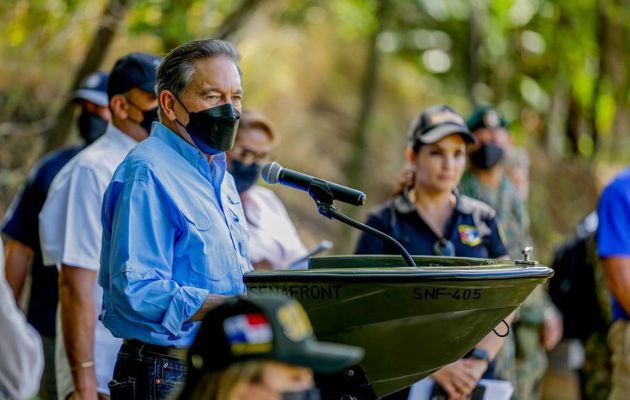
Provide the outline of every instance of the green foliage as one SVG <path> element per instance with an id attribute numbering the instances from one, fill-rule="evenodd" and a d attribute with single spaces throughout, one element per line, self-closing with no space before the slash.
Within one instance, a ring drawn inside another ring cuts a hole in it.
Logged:
<path id="1" fill-rule="evenodd" d="M 536 160 L 555 168 L 534 168 L 530 207 L 537 242 L 543 244 L 543 256 L 594 206 L 596 184 L 589 185 L 581 198 L 574 182 L 593 177 L 593 160 L 606 164 L 615 149 L 623 149 L 624 114 L 628 112 L 628 52 L 611 40 L 602 42 L 599 18 L 620 25 L 621 44 L 630 42 L 628 8 L 623 7 L 624 0 L 412 0 L 391 0 L 383 18 L 375 17 L 381 0 L 261 0 L 258 10 L 241 27 L 239 46 L 245 78 L 245 107 L 263 110 L 277 123 L 282 139 L 275 153 L 282 164 L 342 182 L 347 179 L 344 168 L 354 151 L 365 152 L 368 204 L 363 213 L 389 195 L 402 165 L 408 123 L 425 105 L 447 102 L 466 115 L 474 102 L 495 104 L 508 117 L 515 142 L 528 148 Z M 98 25 L 106 0 L 0 0 L 0 57 L 0 122 L 28 122 L 51 116 L 60 105 Z M 185 40 L 211 36 L 244 0 L 136 0 L 122 25 L 104 68 L 108 68 L 119 55 L 132 50 L 165 52 Z M 376 103 L 368 124 L 367 148 L 354 148 L 351 138 L 359 111 L 368 40 L 380 25 L 383 29 L 376 41 L 382 64 L 376 82 Z M 320 218 L 302 193 L 279 189 L 308 242 L 338 237 L 338 226 Z M 39 146 L 20 147 L 10 166 L 0 157 L 0 168 L 13 189 L 16 176 L 24 177 Z M 600 69 L 602 56 L 621 52 L 625 56 L 608 58 L 612 72 L 625 67 L 625 81 Z M 566 186 L 556 190 L 559 172 L 565 164 L 576 165 Z M 16 143 L 0 136 L 0 152 L 15 149 Z M 559 152 L 547 154 L 550 144 L 560 143 Z M 337 251 L 350 250 L 354 243 L 342 243 Z M 552 128 L 550 122 L 555 119 L 561 122 Z M 25 142 L 35 144 L 32 134 Z M 570 114 L 569 104 L 576 105 Z M 0 206 L 9 202 L 3 197 Z"/>

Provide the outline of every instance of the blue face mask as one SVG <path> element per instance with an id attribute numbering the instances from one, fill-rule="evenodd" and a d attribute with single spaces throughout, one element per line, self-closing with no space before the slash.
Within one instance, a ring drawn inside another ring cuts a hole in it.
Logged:
<path id="1" fill-rule="evenodd" d="M 233 159 L 231 162 L 230 172 L 233 176 L 236 184 L 236 188 L 239 194 L 244 192 L 251 188 L 257 181 L 259 177 L 261 169 L 261 165 L 254 163 L 248 165 L 241 162 Z"/>

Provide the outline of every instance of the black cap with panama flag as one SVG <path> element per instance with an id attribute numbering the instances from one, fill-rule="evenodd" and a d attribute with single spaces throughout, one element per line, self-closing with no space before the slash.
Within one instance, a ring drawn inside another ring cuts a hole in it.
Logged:
<path id="1" fill-rule="evenodd" d="M 279 361 L 292 365 L 307 367 L 321 373 L 333 373 L 358 364 L 364 353 L 359 347 L 318 341 L 313 332 L 311 324 L 305 311 L 297 301 L 281 296 L 270 296 L 266 295 L 232 298 L 209 312 L 204 319 L 194 342 L 189 350 L 188 359 L 189 373 L 195 370 L 199 372 L 210 372 L 223 370 L 233 363 L 251 360 L 272 360 Z"/>

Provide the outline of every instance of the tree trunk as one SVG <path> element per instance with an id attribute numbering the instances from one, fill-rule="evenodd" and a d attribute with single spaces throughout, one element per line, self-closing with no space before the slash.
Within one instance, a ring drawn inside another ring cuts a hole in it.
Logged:
<path id="1" fill-rule="evenodd" d="M 566 137 L 569 143 L 572 157 L 580 154 L 579 147 L 579 137 L 582 124 L 583 113 L 579 101 L 575 97 L 571 92 L 569 100 L 566 124 Z"/>
<path id="2" fill-rule="evenodd" d="M 479 50 L 481 43 L 481 31 L 480 33 L 479 11 L 475 2 L 470 2 L 470 12 L 468 24 L 469 30 L 468 50 L 465 58 L 468 66 L 467 73 L 467 91 L 470 102 L 473 106 L 477 106 L 479 102 L 475 95 L 474 90 L 475 84 L 480 81 Z"/>
<path id="3" fill-rule="evenodd" d="M 350 186 L 361 188 L 364 182 L 363 176 L 365 171 L 365 158 L 367 151 L 367 131 L 374 105 L 376 93 L 380 63 L 380 53 L 377 46 L 377 40 L 379 35 L 383 29 L 383 22 L 385 11 L 388 9 L 387 0 L 380 0 L 377 13 L 378 25 L 372 34 L 369 39 L 365 73 L 362 80 L 360 95 L 360 108 L 358 114 L 358 118 L 352 139 L 352 156 L 348 168 L 348 182 Z"/>
<path id="4" fill-rule="evenodd" d="M 382 31 L 386 12 L 389 6 L 389 0 L 378 0 L 377 19 L 378 23 L 372 34 L 369 38 L 365 72 L 362 79 L 360 94 L 360 106 L 357 120 L 353 135 L 351 136 L 352 146 L 352 153 L 350 161 L 347 165 L 348 174 L 347 174 L 349 186 L 360 189 L 364 186 L 365 164 L 365 160 L 368 149 L 368 128 L 375 101 L 378 82 L 379 69 L 381 60 L 380 53 L 377 46 L 377 40 L 379 35 Z M 345 251 L 351 251 L 351 241 L 352 231 L 348 226 L 344 226 L 341 234 L 343 246 Z M 358 213 L 356 208 L 353 207 L 348 209 L 347 214 L 352 217 Z"/>
<path id="5" fill-rule="evenodd" d="M 604 29 L 606 37 L 606 47 L 601 56 L 604 72 L 610 79 L 612 95 L 616 105 L 616 110 L 612 126 L 612 135 L 611 148 L 615 156 L 626 157 L 628 141 L 627 134 L 630 127 L 630 107 L 628 94 L 630 90 L 630 57 L 627 46 L 630 40 L 630 29 L 627 18 L 630 7 L 630 0 L 611 0 L 602 3 L 602 13 L 605 24 Z"/>
<path id="6" fill-rule="evenodd" d="M 601 0 L 597 0 L 595 5 L 596 9 L 596 42 L 598 46 L 599 52 L 598 69 L 594 84 L 593 93 L 591 97 L 591 106 L 589 111 L 587 120 L 588 126 L 594 145 L 594 149 L 592 157 L 596 154 L 600 146 L 599 133 L 597 124 L 598 114 L 598 100 L 601 94 L 603 83 L 608 72 L 607 61 L 608 45 L 609 39 L 608 34 L 609 30 L 606 26 L 608 22 L 604 11 L 604 7 Z"/>
<path id="7" fill-rule="evenodd" d="M 233 37 L 238 30 L 242 28 L 246 21 L 251 17 L 263 0 L 243 0 L 240 5 L 231 12 L 225 19 L 222 24 L 218 27 L 213 36 L 218 39 L 229 40 L 234 41 Z"/>
<path id="8" fill-rule="evenodd" d="M 82 80 L 90 73 L 97 70 L 100 66 L 114 38 L 116 31 L 129 8 L 133 0 L 110 0 L 104 11 L 98 28 L 93 41 L 89 49 L 86 54 L 83 62 L 76 73 L 70 89 L 70 93 L 78 88 Z M 70 132 L 70 127 L 73 120 L 75 107 L 68 95 L 68 99 L 64 104 L 56 116 L 55 123 L 48 136 L 45 148 L 47 152 L 65 144 Z"/>
<path id="9" fill-rule="evenodd" d="M 551 102 L 546 123 L 546 131 L 544 137 L 544 144 L 547 154 L 551 157 L 556 159 L 564 154 L 564 142 L 563 129 L 566 125 L 567 117 L 569 106 L 569 89 L 563 72 L 559 72 L 556 77 L 554 90 L 551 98 Z"/>

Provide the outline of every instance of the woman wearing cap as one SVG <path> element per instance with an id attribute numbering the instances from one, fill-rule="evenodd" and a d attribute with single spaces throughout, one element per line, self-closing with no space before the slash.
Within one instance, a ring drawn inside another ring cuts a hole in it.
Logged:
<path id="1" fill-rule="evenodd" d="M 319 393 L 314 384 L 313 371 L 327 373 L 336 372 L 356 364 L 363 358 L 363 350 L 357 347 L 320 342 L 314 336 L 310 322 L 304 310 L 296 301 L 281 296 L 251 296 L 247 298 L 233 298 L 209 312 L 205 317 L 198 334 L 188 353 L 188 374 L 184 389 L 177 399 L 239 400 L 243 399 L 272 400 L 290 399 L 295 400 L 319 400 Z"/>
<path id="2" fill-rule="evenodd" d="M 281 200 L 270 190 L 256 184 L 262 167 L 269 159 L 269 154 L 277 137 L 277 132 L 270 120 L 262 114 L 254 111 L 244 111 L 240 117 L 239 125 L 234 147 L 228 153 L 228 169 L 234 178 L 237 190 L 240 196 L 247 221 L 250 239 L 248 248 L 252 264 L 257 269 L 286 269 L 297 260 L 304 258 L 308 252 L 301 240 Z"/>
<path id="3" fill-rule="evenodd" d="M 501 238 L 494 210 L 485 204 L 471 198 L 459 194 L 457 188 L 466 166 L 467 146 L 475 140 L 461 116 L 447 105 L 427 107 L 412 123 L 409 136 L 409 145 L 405 154 L 408 166 L 394 197 L 370 214 L 367 224 L 392 236 L 402 244 L 411 254 L 418 255 L 453 256 L 483 258 L 507 258 L 507 252 Z M 471 392 L 504 341 L 491 332 L 471 353 L 472 357 L 456 361 L 433 374 L 435 380 L 451 398 L 464 398 Z M 356 254 L 398 254 L 397 249 L 377 238 L 364 233 L 359 239 Z"/>

